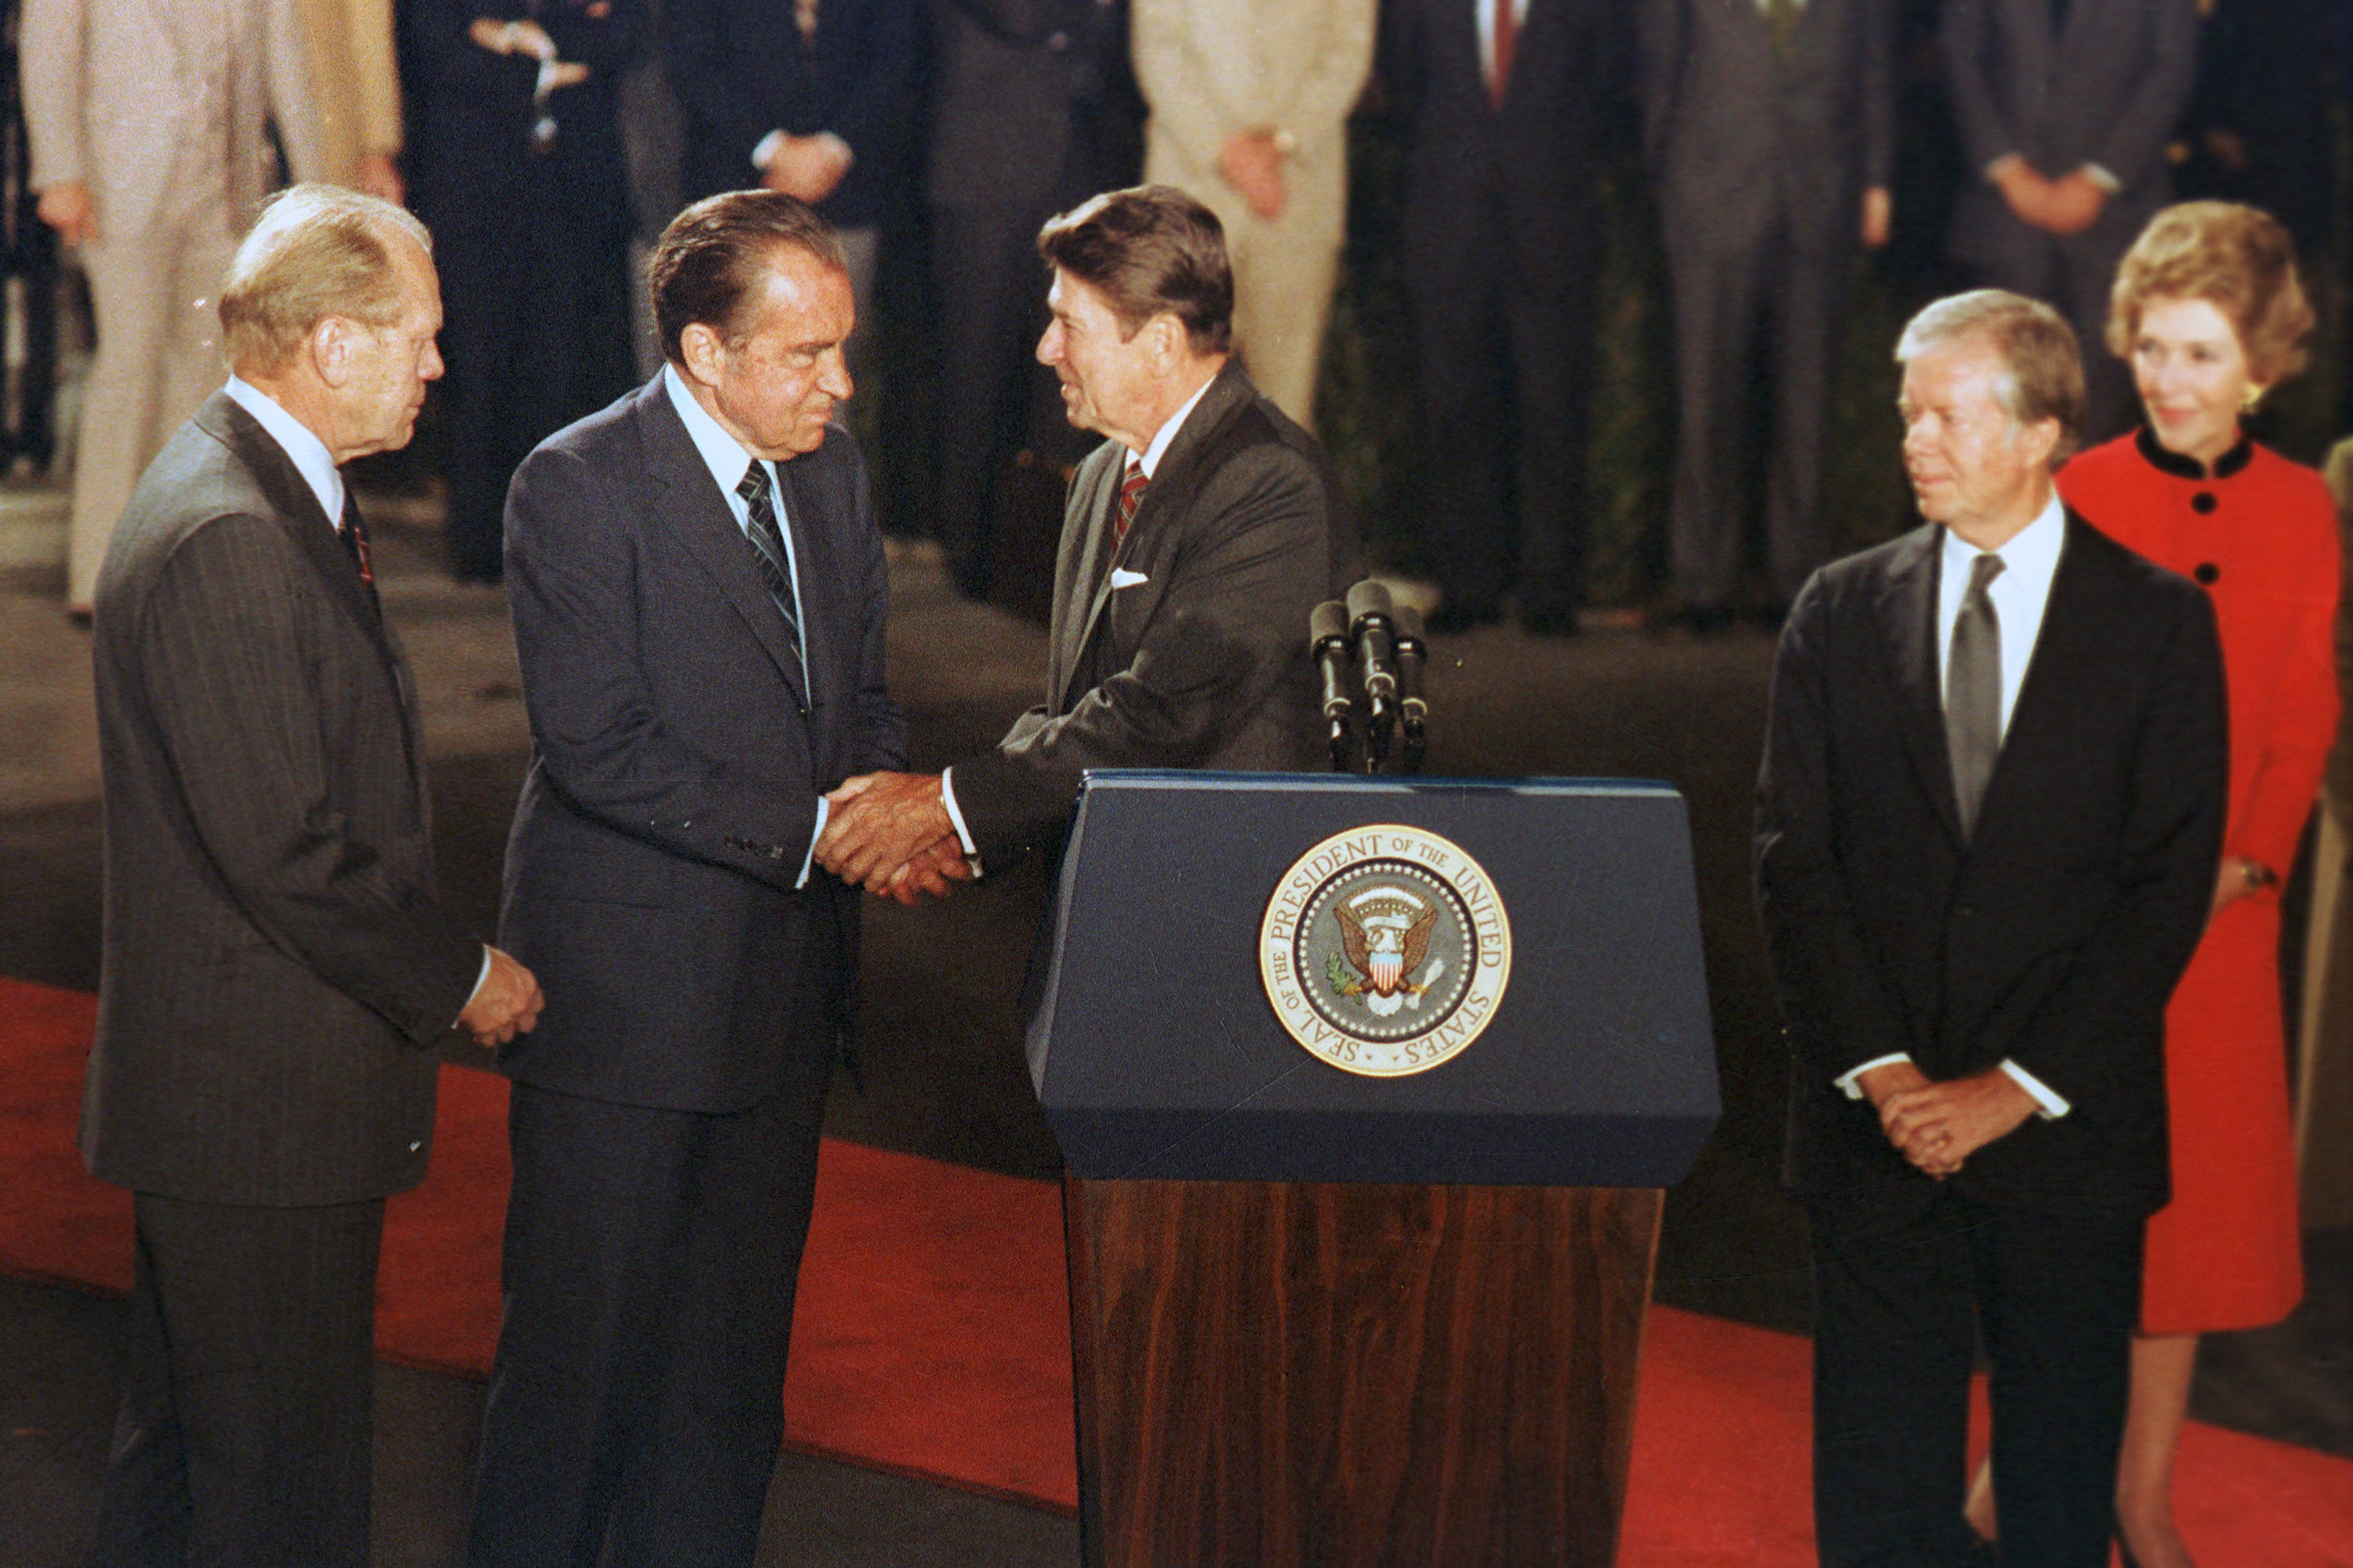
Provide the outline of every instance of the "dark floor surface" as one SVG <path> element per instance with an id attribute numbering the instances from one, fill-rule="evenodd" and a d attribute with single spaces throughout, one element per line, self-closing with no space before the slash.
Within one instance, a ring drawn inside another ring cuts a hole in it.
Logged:
<path id="1" fill-rule="evenodd" d="M 1641 776 L 1674 782 L 1689 802 L 1726 1113 L 1693 1175 L 1670 1194 L 1658 1268 L 1658 1300 L 1765 1326 L 1802 1331 L 1810 1313 L 1802 1218 L 1775 1183 L 1785 1069 L 1747 889 L 1746 827 L 1771 643 L 1757 633 L 1698 643 L 1608 633 L 1562 644 L 1493 629 L 1436 645 L 1434 773 Z M 914 910 L 869 904 L 861 1090 L 838 1076 L 827 1125 L 836 1136 L 1018 1174 L 1053 1177 L 1060 1161 L 1020 1064 L 1011 1020 L 1042 890 L 1035 868 L 1018 868 L 944 903 Z M 115 1389 L 115 1303 L 67 1289 L 0 1283 L 0 1568 L 78 1563 L 87 1537 Z M 1048 1512 L 788 1455 L 778 1469 L 763 1563 L 944 1565 L 1073 1563 L 1076 1527 Z M 2200 1416 L 2353 1457 L 2353 1234 L 2310 1237 L 2313 1287 L 2305 1309 L 2280 1329 L 2210 1339 L 2196 1396 Z M 480 1389 L 458 1379 L 385 1367 L 379 1377 L 377 1563 L 438 1565 L 455 1561 Z M 0 973 L 82 989 L 96 986 L 99 813 L 86 801 L 0 816 Z M 446 891 L 464 915 L 491 929 L 503 837 L 524 759 L 500 753 L 436 763 L 436 816 Z M 953 671 L 913 668 L 894 640 L 894 675 L 909 673 L 917 765 L 934 766 L 995 739 L 1018 703 L 959 693 Z"/>

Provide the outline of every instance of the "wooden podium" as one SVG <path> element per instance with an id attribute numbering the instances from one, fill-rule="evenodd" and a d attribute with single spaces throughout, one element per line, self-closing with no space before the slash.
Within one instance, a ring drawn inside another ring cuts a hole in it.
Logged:
<path id="1" fill-rule="evenodd" d="M 1066 857 L 1029 1042 L 1032 1075 L 1065 1154 L 1082 1551 L 1090 1567 L 1607 1564 L 1614 1561 L 1631 1440 L 1634 1384 L 1663 1187 L 1681 1178 L 1715 1122 L 1718 1106 L 1683 803 L 1665 785 L 1113 772 L 1090 774 Z"/>

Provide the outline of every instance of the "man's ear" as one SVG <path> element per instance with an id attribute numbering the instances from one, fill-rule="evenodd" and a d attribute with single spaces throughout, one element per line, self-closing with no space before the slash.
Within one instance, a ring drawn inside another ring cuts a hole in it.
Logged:
<path id="1" fill-rule="evenodd" d="M 2056 466 L 2051 461 L 2062 440 L 2062 424 L 2056 417 L 2046 417 L 2023 427 L 2022 437 L 2029 444 L 2029 451 L 2033 460 L 2047 468 Z"/>
<path id="2" fill-rule="evenodd" d="M 330 388 L 341 390 L 350 380 L 357 324 L 343 316 L 327 315 L 315 323 L 305 342 L 305 351 L 319 379 Z"/>
<path id="3" fill-rule="evenodd" d="M 723 376 L 725 348 L 717 332 L 706 323 L 695 322 L 687 325 L 681 333 L 680 345 L 681 368 L 691 380 L 715 389 Z"/>
<path id="4" fill-rule="evenodd" d="M 1185 355 L 1189 337 L 1183 324 L 1172 312 L 1163 311 L 1152 317 L 1146 324 L 1146 331 L 1153 334 L 1152 346 L 1155 367 L 1165 374 L 1173 370 Z"/>

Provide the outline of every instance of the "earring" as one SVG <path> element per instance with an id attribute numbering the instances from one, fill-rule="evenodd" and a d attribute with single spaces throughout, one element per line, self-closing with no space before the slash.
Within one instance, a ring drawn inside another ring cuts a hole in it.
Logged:
<path id="1" fill-rule="evenodd" d="M 2242 416 L 2251 416 L 2255 412 L 2266 390 L 2262 384 L 2250 384 L 2242 399 L 2241 407 Z"/>

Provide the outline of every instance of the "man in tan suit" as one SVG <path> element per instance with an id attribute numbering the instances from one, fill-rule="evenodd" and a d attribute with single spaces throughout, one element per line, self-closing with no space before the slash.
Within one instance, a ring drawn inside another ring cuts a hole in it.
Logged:
<path id="1" fill-rule="evenodd" d="M 402 105 L 394 40 L 392 0 L 298 0 L 322 139 L 322 177 L 399 205 L 406 190 L 396 162 L 403 146 Z"/>
<path id="2" fill-rule="evenodd" d="M 82 253 L 100 339 L 82 406 L 69 540 L 68 609 L 86 617 L 108 541 L 139 476 L 164 442 L 218 384 L 224 373 L 209 304 L 237 243 L 272 179 L 265 119 L 274 121 L 295 179 L 313 178 L 322 171 L 321 142 L 294 0 L 25 0 L 20 26 L 22 87 L 40 216 Z"/>
<path id="3" fill-rule="evenodd" d="M 1300 425 L 1312 426 L 1314 395 L 1344 230 L 1346 193 L 1346 119 L 1369 73 L 1376 26 L 1376 0 L 1135 0 L 1133 26 L 1135 71 L 1151 112 L 1146 130 L 1146 180 L 1181 187 L 1211 208 L 1223 225 L 1234 276 L 1233 332 L 1254 384 Z"/>

